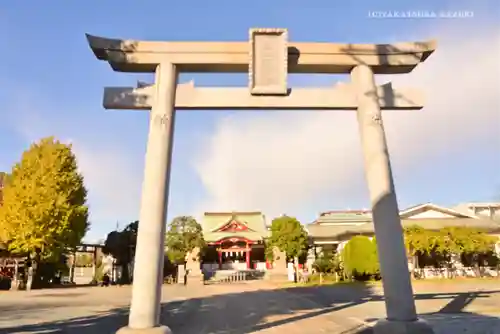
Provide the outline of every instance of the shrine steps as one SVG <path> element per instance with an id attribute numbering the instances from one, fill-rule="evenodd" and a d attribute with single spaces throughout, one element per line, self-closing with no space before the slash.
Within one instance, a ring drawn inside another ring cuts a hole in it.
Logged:
<path id="1" fill-rule="evenodd" d="M 231 283 L 239 283 L 243 282 L 259 280 L 263 279 L 265 275 L 265 271 L 255 270 L 218 270 L 209 273 L 205 273 L 205 284 Z"/>

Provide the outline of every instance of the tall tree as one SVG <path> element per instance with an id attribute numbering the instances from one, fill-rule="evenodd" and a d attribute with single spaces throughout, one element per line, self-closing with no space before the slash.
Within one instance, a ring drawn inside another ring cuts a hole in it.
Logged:
<path id="1" fill-rule="evenodd" d="M 203 231 L 201 226 L 192 216 L 180 216 L 173 219 L 166 234 L 166 242 L 165 242 L 167 257 L 168 255 L 170 261 L 174 263 L 184 263 L 188 254 L 192 252 L 196 248 L 202 250 L 205 245 L 205 241 L 203 237 Z"/>
<path id="2" fill-rule="evenodd" d="M 286 215 L 273 219 L 271 226 L 271 234 L 269 241 L 270 246 L 274 246 L 285 253 L 288 257 L 297 258 L 303 255 L 307 252 L 308 244 L 308 236 L 306 231 L 301 223 L 296 218 L 287 216 Z"/>
<path id="3" fill-rule="evenodd" d="M 121 267 L 121 271 L 120 284 L 126 284 L 130 283 L 130 279 L 129 266 L 133 259 L 135 254 L 137 236 L 139 221 L 133 221 L 126 226 L 122 231 L 113 231 L 108 234 L 103 249 L 103 253 L 111 255 L 116 261 L 116 265 Z"/>
<path id="4" fill-rule="evenodd" d="M 21 161 L 15 165 L 7 179 L 3 189 L 3 204 L 0 208 L 0 228 L 3 232 L 3 236 L 11 252 L 29 255 L 33 270 L 36 271 L 37 264 L 41 261 L 56 261 L 66 249 L 76 247 L 80 242 L 88 228 L 88 209 L 86 205 L 87 192 L 85 188 L 83 176 L 78 172 L 77 162 L 71 146 L 60 142 L 51 136 L 31 145 L 29 149 L 23 153 Z"/>
<path id="5" fill-rule="evenodd" d="M 301 223 L 296 218 L 284 215 L 274 219 L 271 225 L 271 235 L 268 241 L 268 245 L 271 247 L 276 247 L 281 251 L 285 253 L 287 257 L 291 257 L 294 261 L 295 281 L 297 281 L 298 262 L 300 257 L 307 253 L 308 245 L 308 236 L 306 231 Z"/>

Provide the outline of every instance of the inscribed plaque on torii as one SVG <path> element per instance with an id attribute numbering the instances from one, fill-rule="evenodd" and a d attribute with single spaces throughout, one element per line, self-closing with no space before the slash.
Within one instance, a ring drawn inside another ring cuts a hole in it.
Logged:
<path id="1" fill-rule="evenodd" d="M 249 81 L 250 90 L 252 95 L 287 95 L 288 54 L 287 39 L 288 34 L 286 29 L 250 29 L 250 41 L 251 45 L 250 49 L 249 70 Z"/>

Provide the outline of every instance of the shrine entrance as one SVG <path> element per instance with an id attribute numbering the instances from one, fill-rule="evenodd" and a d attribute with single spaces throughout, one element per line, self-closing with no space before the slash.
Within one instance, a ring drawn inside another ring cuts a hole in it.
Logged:
<path id="1" fill-rule="evenodd" d="M 244 238 L 227 238 L 211 244 L 208 247 L 212 248 L 217 254 L 217 268 L 220 270 L 239 270 L 258 269 L 258 265 L 265 262 L 264 253 L 264 246 L 261 242 L 249 240 Z"/>
<path id="2" fill-rule="evenodd" d="M 245 269 L 251 269 L 250 257 L 252 249 L 251 250 L 252 241 L 242 238 L 232 238 L 228 239 L 224 239 L 216 243 L 217 248 L 219 269 L 236 269 L 240 270 Z"/>
<path id="3" fill-rule="evenodd" d="M 159 42 L 110 39 L 87 35 L 89 45 L 97 58 L 108 62 L 114 71 L 155 73 L 154 84 L 141 84 L 137 87 L 109 87 L 105 89 L 103 105 L 108 109 L 138 109 L 149 110 L 149 127 L 142 192 L 134 271 L 134 280 L 128 327 L 124 327 L 119 333 L 172 333 L 168 327 L 159 325 L 162 283 L 158 278 L 163 270 L 166 205 L 168 200 L 175 114 L 176 110 L 356 110 L 359 132 L 364 158 L 365 176 L 369 190 L 387 314 L 387 319 L 378 321 L 374 328 L 374 333 L 433 333 L 432 328 L 417 318 L 401 223 L 382 116 L 382 109 L 417 110 L 423 107 L 422 93 L 412 89 L 394 89 L 390 83 L 380 86 L 376 85 L 375 75 L 409 73 L 434 52 L 436 45 L 434 41 L 393 44 L 352 44 L 288 42 L 288 30 L 275 28 L 250 28 L 248 40 L 239 42 Z M 248 87 L 195 87 L 194 82 L 178 84 L 179 72 L 248 73 Z M 350 83 L 328 87 L 298 88 L 288 86 L 288 73 L 335 74 L 350 74 Z"/>
<path id="4" fill-rule="evenodd" d="M 209 243 L 202 258 L 203 266 L 207 271 L 224 270 L 240 270 L 263 269 L 267 266 L 266 265 L 264 246 L 261 241 L 254 241 L 243 238 L 226 238 L 215 242 Z"/>

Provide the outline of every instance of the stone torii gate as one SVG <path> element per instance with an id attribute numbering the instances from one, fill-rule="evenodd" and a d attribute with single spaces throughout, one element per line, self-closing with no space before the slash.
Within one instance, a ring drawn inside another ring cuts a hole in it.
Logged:
<path id="1" fill-rule="evenodd" d="M 104 88 L 104 107 L 108 109 L 138 109 L 151 110 L 140 212 L 140 222 L 137 241 L 132 296 L 128 327 L 121 328 L 119 333 L 170 333 L 170 329 L 160 324 L 159 317 L 163 266 L 166 207 L 168 197 L 175 110 L 206 109 L 269 109 L 333 110 L 338 109 L 356 110 L 364 158 L 365 175 L 369 189 L 383 281 L 387 319 L 379 321 L 374 327 L 375 333 L 433 333 L 431 327 L 417 318 L 393 179 L 381 113 L 383 109 L 414 110 L 423 108 L 423 98 L 419 91 L 408 89 L 395 90 L 390 84 L 376 87 L 374 74 L 390 74 L 409 73 L 435 50 L 435 42 L 397 44 L 391 45 L 363 44 L 289 43 L 287 29 L 251 29 L 248 42 L 157 42 L 108 39 L 87 35 L 90 46 L 97 58 L 108 62 L 116 72 L 155 72 L 155 83 L 151 85 L 140 84 L 134 88 Z M 220 88 L 196 87 L 193 83 L 177 84 L 178 72 L 249 72 L 249 88 Z M 287 73 L 326 73 L 335 74 L 350 73 L 352 82 L 326 88 L 288 88 Z"/>

